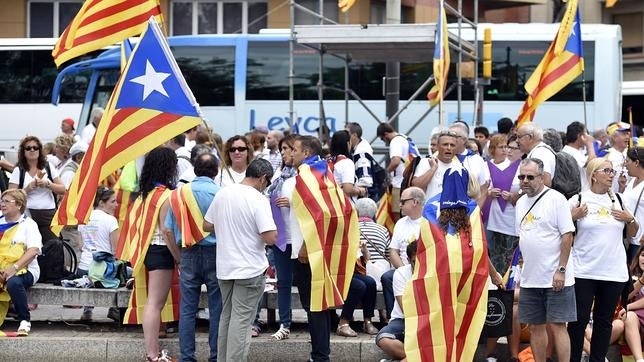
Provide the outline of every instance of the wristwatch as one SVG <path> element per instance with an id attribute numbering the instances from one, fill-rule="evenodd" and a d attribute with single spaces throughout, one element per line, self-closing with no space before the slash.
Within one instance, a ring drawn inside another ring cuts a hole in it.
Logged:
<path id="1" fill-rule="evenodd" d="M 557 270 L 557 272 L 564 274 L 565 274 L 566 270 L 566 267 L 564 266 L 559 266 Z"/>

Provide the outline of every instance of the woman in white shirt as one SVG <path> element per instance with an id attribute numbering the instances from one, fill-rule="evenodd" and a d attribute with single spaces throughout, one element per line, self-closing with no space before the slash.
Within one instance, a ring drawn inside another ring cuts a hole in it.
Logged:
<path id="1" fill-rule="evenodd" d="M 224 162 L 218 175 L 215 180 L 215 183 L 222 187 L 239 183 L 244 179 L 246 170 L 248 166 L 253 159 L 253 148 L 249 141 L 244 136 L 236 135 L 227 140 L 225 145 L 223 159 Z"/>
<path id="2" fill-rule="evenodd" d="M 596 158 L 588 162 L 586 169 L 590 189 L 569 199 L 569 204 L 572 211 L 572 217 L 576 222 L 576 233 L 572 252 L 576 299 L 577 321 L 568 324 L 571 345 L 570 360 L 576 361 L 581 359 L 585 330 L 590 318 L 592 307 L 593 325 L 590 352 L 590 359 L 594 361 L 604 360 L 609 346 L 613 315 L 619 297 L 628 279 L 626 256 L 622 241 L 624 228 L 626 228 L 626 237 L 632 237 L 637 233 L 638 225 L 631 212 L 625 207 L 620 196 L 613 194 L 612 185 L 616 173 L 610 161 L 604 158 Z M 566 273 L 565 268 L 557 272 Z"/>
<path id="3" fill-rule="evenodd" d="M 363 197 L 367 195 L 367 188 L 355 186 L 355 166 L 350 151 L 350 138 L 349 133 L 345 130 L 335 131 L 331 139 L 330 146 L 330 161 L 333 165 L 333 171 L 336 184 L 340 186 L 345 194 L 350 197 L 354 201 L 359 197 Z"/>
<path id="4" fill-rule="evenodd" d="M 632 147 L 627 151 L 624 165 L 630 178 L 626 185 L 623 193 L 625 198 L 633 201 L 633 213 L 639 225 L 644 225 L 644 201 L 643 197 L 644 191 L 644 173 L 644 147 Z M 641 239 L 644 235 L 644 227 L 640 227 L 637 234 L 633 237 L 629 239 L 629 246 L 627 252 L 627 258 L 629 265 L 637 253 L 641 243 Z"/>

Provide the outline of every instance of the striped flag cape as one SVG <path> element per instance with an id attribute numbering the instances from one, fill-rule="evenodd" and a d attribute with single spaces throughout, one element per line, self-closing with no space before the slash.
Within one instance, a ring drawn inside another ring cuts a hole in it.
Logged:
<path id="1" fill-rule="evenodd" d="M 337 184 L 327 162 L 316 155 L 307 159 L 299 166 L 293 198 L 293 208 L 306 245 L 312 275 L 310 311 L 316 312 L 343 305 L 348 292 L 354 270 L 359 242 L 359 234 L 357 214 L 350 201 Z"/>
<path id="2" fill-rule="evenodd" d="M 186 83 L 155 20 L 151 18 L 147 29 L 134 50 L 109 100 L 103 117 L 75 176 L 52 221 L 52 231 L 57 232 L 65 225 L 86 224 L 92 209 L 96 188 L 100 181 L 124 165 L 149 151 L 180 133 L 201 124 L 200 111 L 192 93 Z"/>
<path id="3" fill-rule="evenodd" d="M 433 68 L 435 84 L 430 90 L 427 95 L 429 101 L 431 106 L 438 104 L 443 99 L 448 77 L 450 64 L 450 56 L 448 34 L 446 13 L 443 1 L 440 1 L 440 9 L 436 26 L 435 43 L 435 49 L 433 59 Z"/>
<path id="4" fill-rule="evenodd" d="M 146 29 L 148 20 L 152 16 L 156 17 L 158 21 L 162 22 L 161 9 L 158 0 L 86 0 L 78 13 L 61 35 L 52 51 L 52 55 L 57 66 L 71 59 L 95 50 L 115 44 L 129 37 L 139 35 Z"/>
<path id="5" fill-rule="evenodd" d="M 196 244 L 205 238 L 210 233 L 203 230 L 204 218 L 203 214 L 192 191 L 192 184 L 186 184 L 175 190 L 171 193 L 170 200 L 171 210 L 177 222 L 178 227 L 181 232 L 182 247 L 190 247 Z"/>
<path id="6" fill-rule="evenodd" d="M 0 227 L 0 270 L 3 270 L 13 265 L 25 254 L 21 244 L 14 244 L 13 241 L 17 231 L 18 231 L 18 222 L 6 222 L 5 217 L 0 217 L 1 222 Z M 2 325 L 8 311 L 11 298 L 3 283 L 0 287 L 0 325 Z M 26 272 L 26 268 L 24 268 L 16 272 L 16 274 L 23 274 Z"/>
<path id="7" fill-rule="evenodd" d="M 132 192 L 126 190 L 120 186 L 120 182 L 117 182 L 114 188 L 117 205 L 114 212 L 114 216 L 116 217 L 118 222 L 119 228 L 122 228 L 127 217 L 128 212 L 131 205 Z"/>
<path id="8" fill-rule="evenodd" d="M 171 191 L 164 186 L 159 186 L 149 193 L 145 199 L 141 196 L 136 199 L 131 207 L 124 226 L 120 231 L 116 254 L 119 259 L 130 261 L 133 268 L 134 288 L 130 298 L 124 319 L 124 324 L 142 324 L 143 309 L 147 299 L 148 282 L 147 271 L 144 265 L 144 260 L 148 250 L 152 236 L 158 226 L 160 208 L 170 197 Z M 161 314 L 162 322 L 177 321 L 179 316 L 179 284 L 175 269 L 171 289 Z"/>
<path id="9" fill-rule="evenodd" d="M 415 270 L 403 293 L 403 308 L 405 316 L 405 352 L 409 361 L 473 361 L 487 311 L 488 258 L 479 208 L 470 214 L 472 234 L 462 232 L 458 235 L 447 234 L 438 226 L 424 219 L 421 222 L 421 232 L 418 240 Z"/>
<path id="10" fill-rule="evenodd" d="M 525 89 L 528 95 L 526 100 L 518 117 L 518 126 L 525 122 L 532 121 L 538 106 L 553 96 L 583 73 L 584 69 L 583 51 L 581 35 L 581 21 L 578 6 L 578 0 L 569 0 L 567 8 L 555 38 L 537 67 L 525 84 Z"/>
<path id="11" fill-rule="evenodd" d="M 390 236 L 393 232 L 393 229 L 395 224 L 394 219 L 394 213 L 392 207 L 392 195 L 390 190 L 384 193 L 378 203 L 378 207 L 376 213 L 376 223 L 380 224 L 388 229 Z"/>

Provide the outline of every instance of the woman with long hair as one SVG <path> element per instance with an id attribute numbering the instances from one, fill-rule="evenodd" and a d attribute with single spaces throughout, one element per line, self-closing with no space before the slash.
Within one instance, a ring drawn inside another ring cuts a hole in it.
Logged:
<path id="1" fill-rule="evenodd" d="M 65 193 L 66 189 L 56 168 L 50 167 L 43 150 L 43 145 L 37 137 L 27 136 L 21 140 L 18 155 L 18 167 L 14 168 L 9 181 L 9 189 L 23 189 L 27 195 L 27 208 L 29 214 L 36 223 L 45 243 L 50 240 L 57 238 L 50 228 L 51 222 L 56 211 L 57 205 L 56 197 Z"/>
<path id="2" fill-rule="evenodd" d="M 331 139 L 330 146 L 330 160 L 333 165 L 333 171 L 336 183 L 341 186 L 344 193 L 355 201 L 359 197 L 367 196 L 367 188 L 355 186 L 355 167 L 350 150 L 350 134 L 345 130 L 335 131 Z"/>
<path id="3" fill-rule="evenodd" d="M 147 361 L 174 361 L 165 350 L 160 351 L 158 341 L 161 322 L 178 321 L 178 313 L 174 313 L 175 308 L 170 305 L 179 294 L 178 285 L 172 284 L 176 264 L 180 260 L 180 256 L 171 253 L 176 250 L 167 248 L 164 223 L 169 209 L 169 196 L 177 181 L 176 176 L 177 157 L 174 151 L 165 147 L 159 147 L 149 152 L 145 158 L 140 179 L 140 194 L 131 207 L 124 228 L 126 232 L 122 233 L 119 240 L 119 250 L 120 258 L 132 262 L 135 290 L 147 290 L 146 301 L 138 300 L 139 292 L 132 292 L 123 323 L 143 324 L 144 338 Z M 172 298 L 167 298 L 172 285 Z"/>
<path id="4" fill-rule="evenodd" d="M 590 189 L 570 198 L 569 203 L 572 213 L 572 217 L 576 222 L 576 233 L 571 254 L 574 268 L 577 321 L 568 323 L 568 330 L 571 346 L 570 361 L 580 360 L 583 346 L 585 329 L 589 321 L 592 308 L 593 328 L 590 351 L 590 359 L 594 361 L 604 360 L 609 346 L 613 316 L 619 297 L 628 278 L 626 255 L 622 241 L 624 228 L 626 228 L 626 237 L 634 237 L 639 227 L 632 214 L 625 206 L 620 195 L 612 193 L 612 183 L 616 173 L 610 161 L 604 158 L 596 158 L 589 161 L 586 168 Z"/>
<path id="5" fill-rule="evenodd" d="M 235 135 L 227 140 L 223 152 L 223 162 L 218 177 L 214 180 L 219 186 L 224 187 L 233 184 L 239 183 L 244 179 L 245 175 L 246 169 L 254 157 L 253 147 L 245 137 L 240 135 Z"/>

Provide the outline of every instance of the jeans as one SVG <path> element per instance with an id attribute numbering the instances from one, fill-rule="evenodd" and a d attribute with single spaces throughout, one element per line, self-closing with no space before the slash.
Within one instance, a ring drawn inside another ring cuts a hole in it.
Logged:
<path id="1" fill-rule="evenodd" d="M 273 247 L 273 256 L 277 277 L 277 292 L 280 323 L 286 328 L 290 328 L 292 317 L 291 294 L 291 289 L 293 282 L 293 274 L 291 258 L 291 252 L 292 248 L 291 244 L 287 244 L 285 251 L 281 251 L 278 247 Z"/>
<path id="2" fill-rule="evenodd" d="M 28 270 L 26 273 L 9 278 L 5 285 L 5 288 L 9 294 L 19 321 L 30 321 L 30 314 L 28 306 L 27 294 L 26 290 L 30 288 L 34 283 L 33 275 Z"/>
<path id="3" fill-rule="evenodd" d="M 570 338 L 571 348 L 570 355 L 571 361 L 579 361 L 581 358 L 585 329 L 589 321 L 590 314 L 592 306 L 593 322 L 593 330 L 591 339 L 590 356 L 590 361 L 604 361 L 609 347 L 612 328 L 613 315 L 616 307 L 617 301 L 624 286 L 623 282 L 602 281 L 587 279 L 575 278 L 575 287 L 577 311 L 577 321 L 568 323 L 568 331 Z"/>
<path id="4" fill-rule="evenodd" d="M 363 308 L 363 315 L 365 319 L 374 317 L 376 295 L 377 293 L 375 280 L 369 276 L 356 273 L 354 273 L 350 285 L 348 294 L 342 309 L 341 317 L 348 321 L 353 321 L 353 313 L 359 303 L 361 303 Z"/>
<path id="5" fill-rule="evenodd" d="M 307 312 L 307 316 L 309 327 L 309 331 L 311 338 L 311 360 L 315 362 L 326 361 L 330 361 L 330 346 L 331 316 L 328 310 L 316 312 L 310 312 L 311 288 L 311 270 L 309 264 L 300 263 L 297 259 L 293 259 L 293 277 L 298 289 L 300 299 L 303 309 Z"/>
<path id="6" fill-rule="evenodd" d="M 209 246 L 195 245 L 189 248 L 181 248 L 180 271 L 180 288 L 181 294 L 179 328 L 179 334 L 181 361 L 197 361 L 195 354 L 195 326 L 202 284 L 206 284 L 208 296 L 209 318 L 209 333 L 210 361 L 216 361 L 218 352 L 217 345 L 219 322 L 222 306 L 222 298 L 216 274 L 216 246 Z"/>
<path id="7" fill-rule="evenodd" d="M 386 307 L 387 317 L 389 320 L 391 317 L 391 313 L 394 307 L 395 299 L 393 292 L 393 280 L 395 269 L 391 269 L 383 274 L 381 277 L 381 280 L 383 295 Z"/>
<path id="8" fill-rule="evenodd" d="M 258 276 L 246 279 L 223 280 L 219 279 L 219 285 L 221 289 L 222 299 L 222 309 L 219 328 L 218 346 L 219 360 L 224 361 L 246 361 L 248 357 L 250 342 L 250 329 L 261 297 L 263 293 L 266 278 L 264 272 Z"/>

